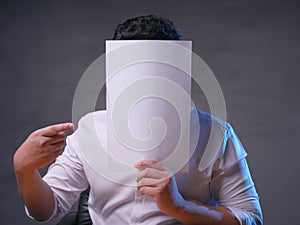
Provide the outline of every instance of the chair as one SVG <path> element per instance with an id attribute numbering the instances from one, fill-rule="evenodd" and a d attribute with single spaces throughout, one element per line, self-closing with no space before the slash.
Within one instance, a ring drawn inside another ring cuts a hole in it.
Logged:
<path id="1" fill-rule="evenodd" d="M 66 214 L 60 221 L 57 225 L 92 225 L 92 223 L 88 210 L 88 201 L 90 189 L 88 187 L 88 189 L 81 193 L 77 209 L 77 211 L 71 211 Z"/>

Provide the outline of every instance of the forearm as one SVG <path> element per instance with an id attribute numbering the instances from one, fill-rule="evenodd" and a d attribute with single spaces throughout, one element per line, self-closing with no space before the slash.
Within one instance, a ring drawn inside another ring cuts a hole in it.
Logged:
<path id="1" fill-rule="evenodd" d="M 155 200 L 156 204 L 161 211 L 162 212 L 172 217 L 186 225 L 239 225 L 239 222 L 231 211 L 225 207 L 219 206 L 210 206 L 191 199 L 184 199 L 178 190 L 174 176 L 170 176 L 169 172 L 160 164 L 153 160 L 142 160 L 135 164 L 135 167 L 141 169 L 141 170 L 137 177 L 137 186 L 139 191 L 142 195 L 145 194 L 151 196 Z"/>
<path id="2" fill-rule="evenodd" d="M 173 216 L 175 218 L 181 222 L 186 225 L 208 225 L 206 224 L 213 225 L 239 225 L 238 221 L 230 210 L 229 211 L 226 207 L 220 206 L 210 206 L 203 204 L 199 202 L 191 201 L 185 201 L 185 202 L 182 206 L 177 209 Z"/>
<path id="3" fill-rule="evenodd" d="M 48 219 L 52 215 L 55 205 L 53 192 L 52 191 L 47 183 L 43 181 L 38 171 L 26 172 L 26 173 L 19 171 L 15 169 L 19 193 L 30 214 L 34 218 L 39 221 L 44 221 Z"/>
<path id="4" fill-rule="evenodd" d="M 31 133 L 18 149 L 14 155 L 13 161 L 19 192 L 31 216 L 40 221 L 47 220 L 52 215 L 55 205 L 54 195 L 48 184 L 44 182 L 39 174 L 38 169 L 44 167 L 52 162 L 60 155 L 65 144 L 65 131 L 73 129 L 73 124 L 69 123 L 64 123 L 62 124 L 58 124 L 42 128 Z"/>

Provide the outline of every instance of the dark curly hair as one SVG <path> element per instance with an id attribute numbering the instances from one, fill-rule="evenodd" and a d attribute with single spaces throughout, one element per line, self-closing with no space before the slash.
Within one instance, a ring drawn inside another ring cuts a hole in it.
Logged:
<path id="1" fill-rule="evenodd" d="M 113 40 L 138 40 L 142 39 L 157 40 L 178 40 L 181 38 L 181 34 L 178 28 L 169 20 L 159 16 L 151 15 L 146 16 L 141 16 L 133 18 L 127 20 L 123 23 L 118 25 L 115 30 L 114 37 L 113 35 Z"/>

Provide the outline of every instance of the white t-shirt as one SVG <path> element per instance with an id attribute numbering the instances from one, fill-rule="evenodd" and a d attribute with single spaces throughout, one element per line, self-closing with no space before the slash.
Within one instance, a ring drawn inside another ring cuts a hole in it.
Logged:
<path id="1" fill-rule="evenodd" d="M 161 213 L 152 198 L 138 195 L 136 187 L 124 185 L 128 180 L 135 179 L 135 175 L 129 175 L 108 171 L 106 154 L 94 160 L 87 157 L 87 152 L 97 151 L 96 138 L 105 146 L 106 142 L 106 111 L 98 111 L 89 114 L 82 118 L 76 131 L 67 138 L 67 144 L 64 151 L 49 168 L 48 172 L 43 178 L 49 185 L 53 191 L 56 199 L 55 209 L 50 219 L 64 215 L 79 197 L 80 193 L 90 186 L 89 205 L 89 211 L 93 224 L 99 225 L 116 224 L 124 225 L 131 224 L 151 225 L 156 224 L 182 224 L 173 218 Z M 234 131 L 229 124 L 198 110 L 193 110 L 199 117 L 191 117 L 191 134 L 200 127 L 195 126 L 195 118 L 199 119 L 201 127 L 198 144 L 188 163 L 188 169 L 175 173 L 176 181 L 179 191 L 183 197 L 190 198 L 205 204 L 226 206 L 232 211 L 241 224 L 262 224 L 262 214 L 257 193 L 254 186 L 245 158 L 247 154 Z M 90 122 L 96 125 L 98 133 L 88 125 Z M 79 136 L 84 133 L 89 138 L 82 141 Z M 212 138 L 212 144 L 208 144 L 208 137 Z M 99 162 L 100 167 L 95 168 L 95 162 Z M 113 177 L 117 177 L 118 182 L 114 181 Z"/>

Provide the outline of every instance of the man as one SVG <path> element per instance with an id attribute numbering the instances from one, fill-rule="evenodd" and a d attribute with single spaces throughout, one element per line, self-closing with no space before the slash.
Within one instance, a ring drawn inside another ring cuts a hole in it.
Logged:
<path id="1" fill-rule="evenodd" d="M 201 131 L 198 145 L 189 162 L 189 170 L 185 172 L 178 172 L 174 176 L 162 165 L 154 160 L 141 160 L 134 165 L 140 170 L 136 178 L 137 187 L 131 187 L 109 181 L 94 171 L 82 155 L 74 134 L 67 138 L 67 144 L 62 155 L 62 150 L 65 144 L 65 131 L 73 129 L 73 124 L 67 123 L 50 126 L 33 132 L 19 148 L 14 156 L 14 166 L 20 195 L 26 206 L 27 213 L 36 220 L 43 221 L 64 215 L 78 198 L 81 192 L 90 186 L 89 212 L 94 224 L 211 224 L 235 225 L 240 224 L 262 224 L 262 215 L 257 194 L 246 163 L 246 153 L 237 136 L 230 125 L 196 109 L 192 111 L 198 115 L 201 126 Z M 180 40 L 181 34 L 170 20 L 151 15 L 130 19 L 119 25 L 116 30 L 113 39 L 118 40 L 152 39 L 169 40 Z M 199 164 L 212 124 L 217 125 L 217 130 L 211 131 L 223 141 L 220 149 L 214 149 L 217 153 L 210 163 L 203 168 Z M 81 120 L 81 124 L 92 119 L 103 132 L 102 139 L 106 139 L 105 111 L 99 111 L 86 116 Z M 41 178 L 37 170 L 47 165 L 56 159 L 45 177 Z M 80 125 L 75 133 L 90 132 Z M 193 119 L 190 126 L 193 127 Z M 144 200 L 139 196 L 145 196 Z"/>

